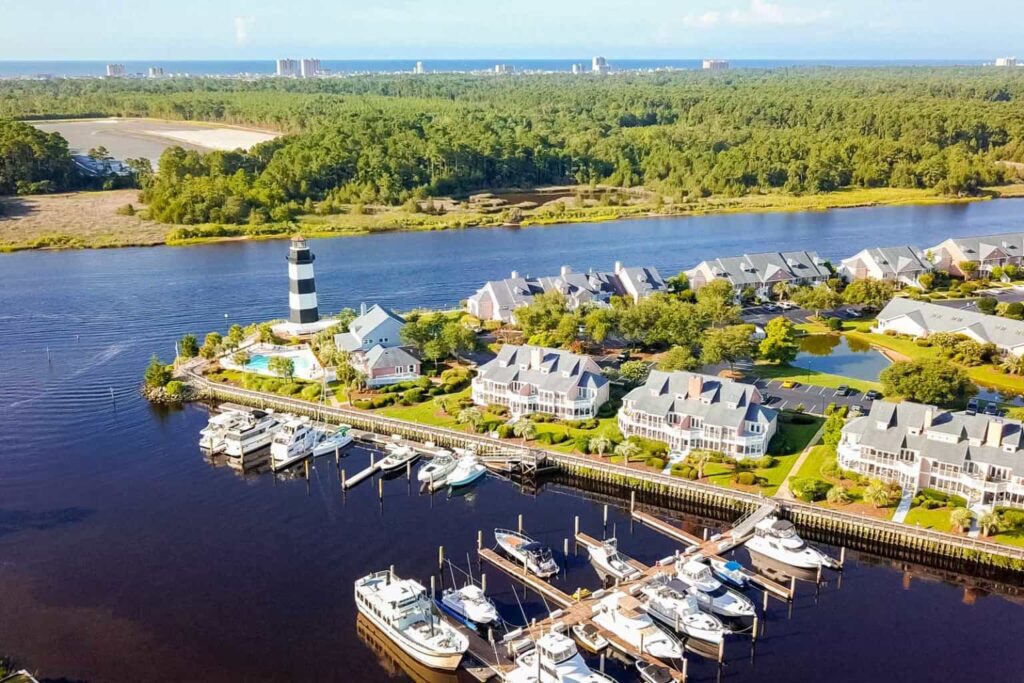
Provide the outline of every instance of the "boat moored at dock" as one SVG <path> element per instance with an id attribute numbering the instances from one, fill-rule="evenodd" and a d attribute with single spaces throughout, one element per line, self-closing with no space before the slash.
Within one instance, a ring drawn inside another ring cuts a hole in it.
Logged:
<path id="1" fill-rule="evenodd" d="M 688 637 L 715 644 L 722 642 L 726 631 L 721 621 L 714 616 L 701 610 L 697 600 L 688 593 L 686 586 L 677 580 L 660 577 L 644 584 L 640 591 L 639 597 L 645 609 L 650 615 L 669 628 Z"/>
<path id="2" fill-rule="evenodd" d="M 474 455 L 465 455 L 460 458 L 455 466 L 446 478 L 446 484 L 450 487 L 455 488 L 469 485 L 484 476 L 488 470 Z"/>
<path id="3" fill-rule="evenodd" d="M 199 446 L 206 451 L 215 454 L 223 451 L 226 445 L 225 438 L 227 432 L 236 427 L 244 424 L 250 412 L 243 409 L 232 409 L 228 408 L 210 417 L 207 426 L 200 430 Z"/>
<path id="4" fill-rule="evenodd" d="M 351 427 L 345 423 L 337 427 L 335 431 L 329 434 L 313 448 L 313 457 L 319 457 L 330 454 L 345 448 L 355 439 L 351 432 Z"/>
<path id="5" fill-rule="evenodd" d="M 602 636 L 597 628 L 592 624 L 588 622 L 581 622 L 571 626 L 571 631 L 577 642 L 587 650 L 595 654 L 604 650 L 608 645 L 607 639 Z"/>
<path id="6" fill-rule="evenodd" d="M 558 573 L 559 567 L 553 557 L 551 549 L 516 531 L 498 528 L 494 532 L 495 538 L 498 545 L 506 554 L 540 578 L 547 578 Z"/>
<path id="7" fill-rule="evenodd" d="M 444 482 L 446 478 L 455 468 L 458 463 L 458 459 L 449 451 L 443 451 L 433 457 L 427 462 L 421 465 L 417 473 L 417 480 L 422 483 L 439 482 Z"/>
<path id="8" fill-rule="evenodd" d="M 638 577 L 641 572 L 623 554 L 618 551 L 616 538 L 611 538 L 603 541 L 597 546 L 588 547 L 588 552 L 593 563 L 601 570 L 613 578 L 621 580 L 627 580 Z"/>
<path id="9" fill-rule="evenodd" d="M 314 426 L 308 417 L 287 416 L 280 428 L 274 433 L 271 442 L 270 453 L 274 470 L 285 468 L 309 456 L 317 444 L 323 440 L 323 433 Z"/>
<path id="10" fill-rule="evenodd" d="M 655 623 L 636 598 L 621 591 L 616 591 L 602 598 L 595 610 L 593 621 L 596 625 L 607 630 L 636 650 L 662 660 L 677 660 L 683 658 L 683 649 L 680 641 Z"/>
<path id="11" fill-rule="evenodd" d="M 756 612 L 753 602 L 743 594 L 724 586 L 713 574 L 710 567 L 696 558 L 691 557 L 678 560 L 676 567 L 678 581 L 687 588 L 688 593 L 695 598 L 702 609 L 717 615 L 730 618 L 741 618 L 754 616 Z"/>
<path id="12" fill-rule="evenodd" d="M 741 589 L 746 588 L 749 583 L 749 579 L 741 564 L 733 560 L 727 560 L 716 557 L 709 557 L 707 560 L 715 577 L 724 583 L 734 588 Z"/>
<path id="13" fill-rule="evenodd" d="M 480 587 L 472 584 L 468 584 L 459 589 L 451 588 L 445 589 L 439 602 L 440 608 L 463 623 L 470 627 L 485 626 L 495 623 L 499 620 L 497 608 Z"/>
<path id="14" fill-rule="evenodd" d="M 446 622 L 436 610 L 424 587 L 418 582 L 408 579 L 399 579 L 390 571 L 385 570 L 364 576 L 355 582 L 355 599 L 358 611 L 372 622 L 399 647 L 422 664 L 439 670 L 456 670 L 469 646 L 467 638 Z"/>
<path id="15" fill-rule="evenodd" d="M 412 448 L 404 445 L 398 446 L 389 445 L 386 449 L 390 452 L 379 461 L 379 468 L 383 473 L 387 474 L 399 471 L 419 458 L 420 454 Z"/>
<path id="16" fill-rule="evenodd" d="M 820 567 L 839 569 L 839 563 L 821 551 L 807 544 L 798 534 L 794 525 L 789 520 L 781 520 L 773 516 L 760 521 L 754 528 L 754 536 L 745 543 L 748 550 L 785 564 L 802 569 L 816 570 Z"/>
<path id="17" fill-rule="evenodd" d="M 616 683 L 613 679 L 602 673 L 593 671 L 580 654 L 573 640 L 560 632 L 553 630 L 537 638 L 534 648 L 520 655 L 516 661 L 517 667 L 504 676 L 505 683 Z"/>
<path id="18" fill-rule="evenodd" d="M 253 411 L 240 422 L 236 424 L 225 433 L 224 440 L 224 453 L 229 456 L 240 457 L 265 447 L 270 444 L 274 434 L 281 425 L 278 417 L 268 412 L 258 411 Z"/>

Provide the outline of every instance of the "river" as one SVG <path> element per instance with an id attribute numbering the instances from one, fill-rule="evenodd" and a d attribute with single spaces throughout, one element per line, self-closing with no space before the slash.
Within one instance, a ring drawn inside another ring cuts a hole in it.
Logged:
<path id="1" fill-rule="evenodd" d="M 476 531 L 511 524 L 523 512 L 527 529 L 559 549 L 577 514 L 590 534 L 600 535 L 601 506 L 563 487 L 548 487 L 534 498 L 492 479 L 463 497 L 419 496 L 401 480 L 387 482 L 382 508 L 371 484 L 342 497 L 333 463 L 319 462 L 309 481 L 240 476 L 206 461 L 194 445 L 206 413 L 198 406 L 169 411 L 150 407 L 135 393 L 141 370 L 153 351 L 169 359 L 176 337 L 287 313 L 286 242 L 270 241 L 194 247 L 0 255 L 0 437 L 0 653 L 13 655 L 44 675 L 76 681 L 383 681 L 389 673 L 356 632 L 351 582 L 361 574 L 394 564 L 397 572 L 426 580 L 442 543 L 457 561 L 474 548 Z M 560 264 L 609 268 L 614 260 L 657 265 L 667 275 L 711 256 L 772 249 L 815 249 L 834 261 L 865 246 L 903 243 L 930 246 L 947 236 L 1013 230 L 1019 203 L 996 201 L 969 205 L 877 208 L 803 214 L 765 214 L 641 220 L 550 228 L 393 234 L 312 242 L 323 310 L 376 301 L 398 307 L 455 305 L 484 281 L 515 269 L 536 274 L 555 272 Z M 915 579 L 872 558 L 853 556 L 840 586 L 833 576 L 816 601 L 812 587 L 800 585 L 792 614 L 774 602 L 754 661 L 744 640 L 730 642 L 723 681 L 904 680 L 1020 680 L 1024 619 L 1017 600 L 933 580 Z M 674 550 L 672 543 L 641 528 L 630 533 L 621 511 L 612 510 L 624 550 L 648 562 Z M 492 571 L 488 578 L 506 618 L 523 620 L 508 584 Z M 589 565 L 578 557 L 562 585 L 597 584 Z M 694 663 L 695 681 L 716 680 L 715 667 Z M 540 602 L 532 595 L 525 608 L 529 616 L 540 614 Z M 354 470 L 367 455 L 357 451 L 346 466 Z"/>

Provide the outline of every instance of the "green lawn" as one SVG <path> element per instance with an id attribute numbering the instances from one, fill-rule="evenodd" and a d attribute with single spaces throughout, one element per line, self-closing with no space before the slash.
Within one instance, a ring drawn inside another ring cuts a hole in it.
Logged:
<path id="1" fill-rule="evenodd" d="M 908 513 L 904 523 L 910 526 L 918 526 L 948 533 L 951 529 L 950 514 L 953 508 L 949 507 L 942 507 L 929 510 L 919 506 L 911 508 Z"/>
<path id="2" fill-rule="evenodd" d="M 808 456 L 794 476 L 797 478 L 806 478 L 827 479 L 821 470 L 823 465 L 834 459 L 834 454 L 831 448 L 823 444 L 820 444 L 812 448 Z"/>
<path id="3" fill-rule="evenodd" d="M 1017 546 L 1024 547 L 1024 529 L 1019 528 L 1010 530 L 998 533 L 987 539 L 995 542 Z"/>
<path id="4" fill-rule="evenodd" d="M 790 379 L 801 383 L 835 389 L 842 385 L 846 385 L 863 393 L 869 390 L 881 391 L 881 383 L 826 373 L 794 366 L 763 364 L 758 363 L 753 367 L 752 374 L 760 378 L 785 380 Z"/>

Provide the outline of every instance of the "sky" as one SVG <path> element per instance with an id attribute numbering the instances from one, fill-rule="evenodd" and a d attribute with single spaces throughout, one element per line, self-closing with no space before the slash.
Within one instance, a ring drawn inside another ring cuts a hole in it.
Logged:
<path id="1" fill-rule="evenodd" d="M 583 58 L 597 54 L 621 58 L 722 58 L 843 59 L 984 59 L 1024 53 L 1024 17 L 1019 0 L 992 0 L 982 3 L 965 3 L 961 0 L 531 0 L 97 0 L 0 0 L 0 60 L 272 59 L 279 56 L 318 57 L 326 59 L 441 58 Z"/>

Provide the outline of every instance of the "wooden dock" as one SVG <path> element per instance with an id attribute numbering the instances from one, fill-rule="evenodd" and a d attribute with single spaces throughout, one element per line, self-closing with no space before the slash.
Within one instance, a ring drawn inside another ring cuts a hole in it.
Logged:
<path id="1" fill-rule="evenodd" d="M 575 535 L 575 541 L 589 551 L 592 548 L 599 548 L 603 542 L 584 533 L 580 532 Z M 619 553 L 627 562 L 631 566 L 642 573 L 649 572 L 650 568 L 645 564 L 624 554 L 620 549 Z"/>
<path id="2" fill-rule="evenodd" d="M 525 565 L 516 564 L 493 550 L 486 548 L 480 548 L 478 552 L 481 559 L 486 561 L 494 566 L 510 577 L 520 581 L 549 601 L 562 608 L 568 607 L 575 603 L 573 598 L 554 586 L 529 572 Z"/>

